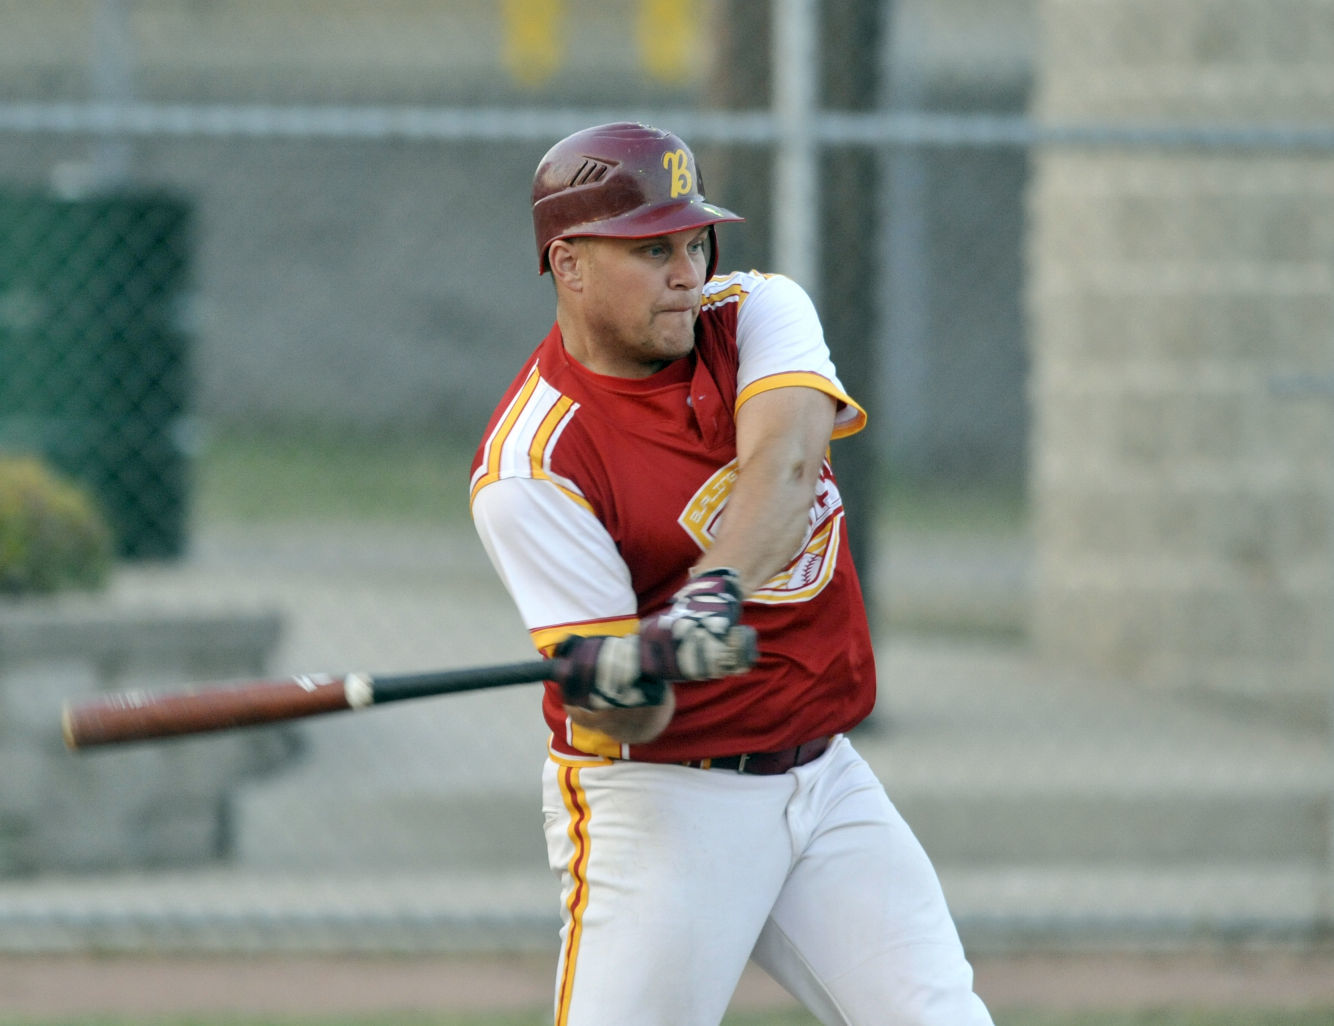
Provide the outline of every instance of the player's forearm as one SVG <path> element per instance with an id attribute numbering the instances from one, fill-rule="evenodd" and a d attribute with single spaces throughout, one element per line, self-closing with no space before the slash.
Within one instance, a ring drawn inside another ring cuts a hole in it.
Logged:
<path id="1" fill-rule="evenodd" d="M 738 474 L 713 545 L 695 566 L 697 570 L 728 566 L 738 571 L 746 595 L 757 589 L 791 560 L 804 538 L 833 424 L 834 402 L 830 397 L 807 388 L 789 388 L 759 395 L 744 406 L 738 424 Z"/>
<path id="2" fill-rule="evenodd" d="M 695 566 L 696 571 L 717 567 L 729 567 L 737 569 L 745 595 L 753 592 L 789 562 L 805 535 L 816 482 L 803 467 L 787 464 L 771 470 L 763 470 L 753 463 L 750 468 L 752 479 L 762 482 L 753 487 L 746 486 L 746 473 L 741 473 L 727 507 L 723 525 L 713 545 Z"/>
<path id="3" fill-rule="evenodd" d="M 675 697 L 673 689 L 669 686 L 665 693 L 665 700 L 662 705 L 633 708 L 592 710 L 580 706 L 566 705 L 565 711 L 572 721 L 583 727 L 601 732 L 622 744 L 644 744 L 656 738 L 670 722 L 675 710 Z"/>

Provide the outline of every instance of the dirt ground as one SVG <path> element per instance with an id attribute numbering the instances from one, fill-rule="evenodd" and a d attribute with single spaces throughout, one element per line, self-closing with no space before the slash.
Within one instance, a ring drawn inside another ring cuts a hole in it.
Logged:
<path id="1" fill-rule="evenodd" d="M 102 1013 L 130 1018 L 197 1012 L 284 1016 L 378 1012 L 487 1011 L 541 1009 L 550 999 L 551 965 L 540 956 L 371 958 L 301 956 L 153 958 L 80 956 L 0 956 L 0 1014 L 36 1017 Z M 995 1011 L 1024 1008 L 1053 1010 L 1199 1008 L 1334 1009 L 1334 948 L 1313 951 L 1236 951 L 1222 953 L 1028 955 L 975 958 L 978 991 Z M 760 972 L 752 969 L 743 980 L 732 1007 L 758 1010 L 791 1006 L 792 999 Z"/>

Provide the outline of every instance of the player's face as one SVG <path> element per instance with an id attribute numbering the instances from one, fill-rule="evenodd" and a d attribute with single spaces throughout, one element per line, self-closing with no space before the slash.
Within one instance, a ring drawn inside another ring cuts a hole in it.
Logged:
<path id="1" fill-rule="evenodd" d="M 567 346 L 576 359 L 598 373 L 622 377 L 643 378 L 691 352 L 695 343 L 694 331 L 707 269 L 710 241 L 708 228 L 682 231 L 647 239 L 583 238 L 574 240 L 571 247 L 579 264 L 573 293 L 575 316 L 569 324 L 562 320 Z"/>

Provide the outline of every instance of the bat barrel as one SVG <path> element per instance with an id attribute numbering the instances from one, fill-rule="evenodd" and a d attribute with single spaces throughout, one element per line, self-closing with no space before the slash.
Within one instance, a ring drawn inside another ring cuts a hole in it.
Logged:
<path id="1" fill-rule="evenodd" d="M 220 684 L 203 684 L 171 692 L 133 691 L 103 695 L 75 703 L 66 703 L 62 713 L 62 730 L 67 747 L 74 750 L 101 745 L 226 730 L 409 699 L 544 680 L 551 677 L 554 663 L 542 660 L 397 676 L 372 677 L 358 673 L 338 676 L 324 674 Z"/>
<path id="2" fill-rule="evenodd" d="M 62 716 L 62 730 L 67 747 L 77 749 L 106 744 L 223 730 L 309 716 L 352 708 L 367 701 L 356 702 L 357 686 L 365 687 L 364 678 L 320 676 L 249 682 L 224 687 L 213 686 L 161 694 L 140 691 L 113 694 L 65 705 Z"/>

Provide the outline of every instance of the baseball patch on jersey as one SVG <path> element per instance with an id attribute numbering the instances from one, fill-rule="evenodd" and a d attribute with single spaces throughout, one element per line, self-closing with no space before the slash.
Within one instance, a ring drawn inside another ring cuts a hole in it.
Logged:
<path id="1" fill-rule="evenodd" d="M 807 601 L 822 591 L 833 577 L 840 545 L 843 516 L 843 504 L 832 470 L 827 461 L 822 466 L 805 533 L 797 554 L 784 568 L 748 597 L 746 601 L 770 604 Z M 714 473 L 695 493 L 678 518 L 678 523 L 704 552 L 713 544 L 737 475 L 737 462 L 732 460 Z"/>

